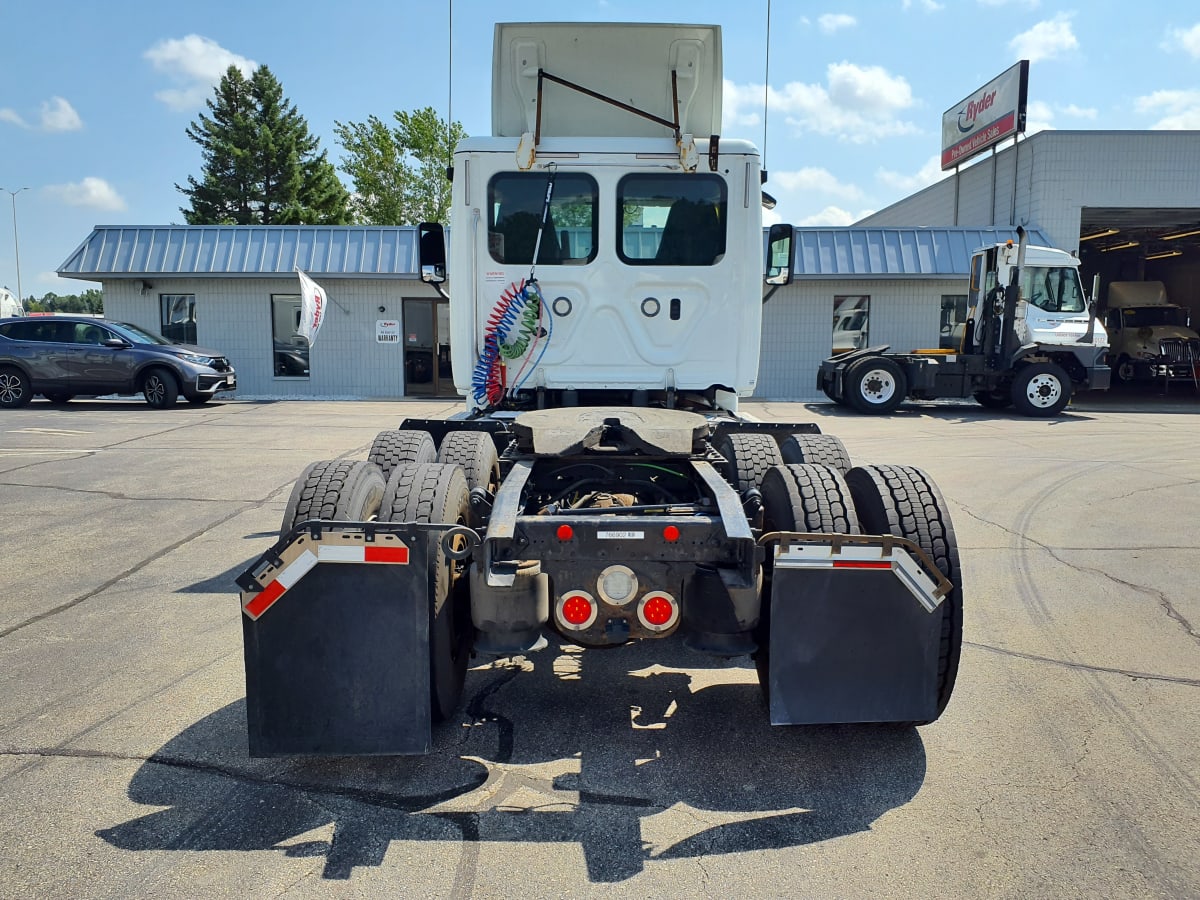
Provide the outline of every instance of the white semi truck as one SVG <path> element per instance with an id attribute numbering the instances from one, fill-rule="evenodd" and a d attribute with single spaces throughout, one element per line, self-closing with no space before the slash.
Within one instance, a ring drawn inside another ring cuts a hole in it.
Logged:
<path id="1" fill-rule="evenodd" d="M 530 654 L 553 641 L 612 648 L 636 640 L 681 640 L 695 650 L 724 657 L 754 656 L 771 723 L 933 722 L 945 709 L 956 679 L 962 636 L 961 568 L 948 508 L 930 476 L 906 465 L 852 465 L 842 443 L 810 423 L 760 423 L 738 413 L 739 401 L 753 392 L 758 367 L 763 285 L 762 169 L 752 144 L 721 138 L 721 33 L 717 26 L 574 24 L 498 24 L 495 33 L 492 136 L 463 141 L 454 154 L 449 267 L 441 226 L 421 226 L 418 241 L 422 278 L 439 286 L 450 272 L 453 371 L 466 408 L 448 420 L 407 419 L 378 435 L 366 460 L 328 460 L 312 463 L 293 486 L 278 542 L 240 576 L 250 750 L 253 755 L 427 753 L 433 722 L 454 715 L 472 654 Z M 790 256 L 791 227 L 772 229 L 772 259 Z"/>
<path id="2" fill-rule="evenodd" d="M 1027 245 L 1024 229 L 1018 227 L 1019 243 L 1011 241 L 978 249 L 971 258 L 968 300 L 969 312 L 960 349 L 915 350 L 909 353 L 892 353 L 886 344 L 841 354 L 823 361 L 818 372 L 818 387 L 834 401 L 866 414 L 892 413 L 905 399 L 973 398 L 989 409 L 1011 406 L 1027 416 L 1054 416 L 1065 408 L 1076 391 L 1109 388 L 1108 337 L 1079 281 L 1079 259 L 1063 250 Z"/>

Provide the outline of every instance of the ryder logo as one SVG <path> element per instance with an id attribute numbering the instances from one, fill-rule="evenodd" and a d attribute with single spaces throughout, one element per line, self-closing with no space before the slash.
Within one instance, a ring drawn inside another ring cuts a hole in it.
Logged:
<path id="1" fill-rule="evenodd" d="M 979 115 L 991 108 L 995 100 L 997 92 L 992 91 L 977 98 L 971 98 L 958 113 L 957 123 L 959 131 L 964 134 L 968 133 L 974 128 Z"/>

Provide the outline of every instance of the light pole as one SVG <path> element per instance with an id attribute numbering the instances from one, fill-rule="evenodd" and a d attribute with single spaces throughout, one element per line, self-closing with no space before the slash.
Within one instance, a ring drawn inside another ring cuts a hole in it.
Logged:
<path id="1" fill-rule="evenodd" d="M 12 201 L 14 240 L 14 253 L 15 257 L 18 292 L 17 301 L 19 305 L 23 305 L 19 256 L 19 246 L 17 220 L 16 205 L 15 199 L 17 194 L 30 188 L 24 187 L 16 190 L 9 190 L 5 188 L 0 189 L 9 193 Z"/>

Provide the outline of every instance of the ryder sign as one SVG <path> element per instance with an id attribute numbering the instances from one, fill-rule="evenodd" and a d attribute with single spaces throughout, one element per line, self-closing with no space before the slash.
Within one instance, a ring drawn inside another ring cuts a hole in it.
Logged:
<path id="1" fill-rule="evenodd" d="M 1026 115 L 1028 68 L 1028 60 L 1022 60 L 993 80 L 945 112 L 942 121 L 941 169 L 946 170 L 960 165 L 980 152 L 1011 136 L 1024 131 Z"/>

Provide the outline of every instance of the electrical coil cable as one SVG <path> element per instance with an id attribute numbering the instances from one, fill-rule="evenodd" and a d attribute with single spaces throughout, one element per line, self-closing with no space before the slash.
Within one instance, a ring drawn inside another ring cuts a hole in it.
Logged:
<path id="1" fill-rule="evenodd" d="M 502 400 L 506 392 L 503 360 L 514 360 L 526 355 L 540 338 L 542 309 L 546 308 L 536 283 L 523 280 L 505 289 L 486 322 L 483 349 L 473 371 L 472 384 L 472 395 L 478 405 L 495 405 Z M 528 358 L 518 373 L 518 378 L 528 363 Z"/>
<path id="2" fill-rule="evenodd" d="M 506 392 L 504 359 L 517 359 L 529 352 L 541 336 L 541 315 L 545 306 L 536 279 L 536 265 L 553 195 L 557 164 L 550 163 L 540 227 L 537 233 L 529 277 L 508 286 L 501 295 L 485 325 L 483 347 L 472 373 L 471 394 L 477 405 L 493 407 L 502 401 Z M 529 378 L 519 379 L 529 362 L 527 357 L 519 372 L 512 394 Z M 537 359 L 539 363 L 549 344 L 549 334 Z M 535 364 L 529 374 L 537 369 Z"/>

